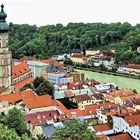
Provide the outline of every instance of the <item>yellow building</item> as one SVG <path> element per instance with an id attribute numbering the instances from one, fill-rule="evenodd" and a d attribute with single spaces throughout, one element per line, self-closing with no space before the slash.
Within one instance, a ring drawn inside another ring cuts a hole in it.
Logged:
<path id="1" fill-rule="evenodd" d="M 98 53 L 100 53 L 100 50 L 86 50 L 86 56 L 92 56 Z"/>
<path id="2" fill-rule="evenodd" d="M 69 78 L 70 82 L 78 82 L 82 80 L 82 81 L 86 79 L 85 78 L 84 73 L 82 73 L 75 71 L 76 72 L 67 73 L 66 76 L 70 78 L 70 80 Z"/>
<path id="3" fill-rule="evenodd" d="M 79 53 L 74 53 L 70 56 L 72 57 L 70 58 L 74 63 L 79 64 L 85 64 L 87 62 L 88 58 L 83 55 Z"/>

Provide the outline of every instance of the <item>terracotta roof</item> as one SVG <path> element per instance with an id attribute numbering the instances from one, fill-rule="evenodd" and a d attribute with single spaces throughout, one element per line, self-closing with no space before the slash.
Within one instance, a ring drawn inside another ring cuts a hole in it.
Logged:
<path id="1" fill-rule="evenodd" d="M 101 100 L 103 96 L 103 95 L 99 93 L 100 94 L 94 94 L 91 96 L 97 99 L 97 100 Z"/>
<path id="2" fill-rule="evenodd" d="M 134 98 L 134 100 L 132 101 L 134 105 L 140 105 L 140 98 Z"/>
<path id="3" fill-rule="evenodd" d="M 119 134 L 114 136 L 110 136 L 110 140 L 133 140 L 133 139 L 130 135 L 126 133 L 127 134 Z"/>
<path id="4" fill-rule="evenodd" d="M 96 132 L 100 131 L 104 131 L 111 130 L 111 128 L 108 123 L 103 123 L 105 124 L 99 124 L 92 127 L 96 130 Z"/>
<path id="5" fill-rule="evenodd" d="M 57 67 L 62 67 L 63 65 L 63 64 L 57 61 L 55 61 L 53 65 Z M 40 60 L 41 62 L 51 65 L 51 61 L 47 59 L 48 60 Z"/>
<path id="6" fill-rule="evenodd" d="M 140 69 L 140 64 L 128 64 L 127 67 L 130 68 L 136 69 Z"/>
<path id="7" fill-rule="evenodd" d="M 64 113 L 66 114 L 68 118 L 73 118 L 69 111 L 67 109 L 60 101 L 56 100 L 54 100 L 54 103 L 57 107 L 59 109 Z"/>
<path id="8" fill-rule="evenodd" d="M 75 109 L 69 109 L 71 110 L 66 109 L 64 105 L 59 101 L 58 100 L 54 100 L 54 104 L 64 113 L 66 114 L 68 118 L 73 118 L 74 116 L 73 117 L 74 113 L 76 116 L 87 116 L 93 114 L 97 113 L 96 112 L 95 108 L 93 106 L 92 109 L 89 107 L 88 106 L 85 110 Z"/>
<path id="9" fill-rule="evenodd" d="M 39 108 L 53 106 L 53 103 L 51 97 L 49 95 L 45 95 L 43 96 L 36 96 L 32 98 L 27 98 L 29 99 L 25 98 L 27 99 L 23 99 L 23 101 L 29 109 Z"/>
<path id="10" fill-rule="evenodd" d="M 12 93 L 14 94 L 9 94 L 1 95 L 0 98 L 0 102 L 4 101 L 8 101 L 9 103 L 14 104 L 19 101 L 21 100 L 21 98 L 20 94 L 18 94 Z"/>
<path id="11" fill-rule="evenodd" d="M 103 134 L 99 134 L 97 135 L 96 136 L 96 137 L 102 140 L 107 140 L 107 136 Z"/>
<path id="12" fill-rule="evenodd" d="M 14 89 L 20 89 L 26 85 L 27 84 L 28 84 L 32 83 L 34 79 L 32 77 L 28 77 L 30 78 L 27 78 L 19 82 L 14 85 Z"/>
<path id="13" fill-rule="evenodd" d="M 118 109 L 118 110 L 114 112 L 107 112 L 106 115 L 109 116 L 117 116 L 115 115 L 120 116 L 128 116 L 133 114 L 137 114 L 137 113 L 134 109 L 130 108 L 124 109 L 123 110 L 119 108 Z"/>
<path id="14" fill-rule="evenodd" d="M 126 89 L 122 89 L 120 90 L 116 90 L 110 93 L 109 95 L 113 96 L 114 97 L 123 97 L 132 95 L 136 95 L 135 94 L 132 90 Z"/>
<path id="15" fill-rule="evenodd" d="M 32 71 L 31 70 L 27 64 L 23 62 L 18 64 L 13 64 L 12 67 L 12 77 L 15 78 L 16 78 L 24 74 L 30 72 L 28 71 Z"/>
<path id="16" fill-rule="evenodd" d="M 100 56 L 99 58 L 103 60 L 110 60 L 114 58 L 111 56 Z"/>
<path id="17" fill-rule="evenodd" d="M 73 53 L 72 52 L 71 57 L 76 57 L 81 58 L 85 56 L 79 53 Z"/>
<path id="18" fill-rule="evenodd" d="M 92 98 L 87 94 L 80 94 L 82 95 L 77 95 L 76 94 L 75 99 L 80 102 L 81 101 L 91 100 Z"/>
<path id="19" fill-rule="evenodd" d="M 124 118 L 127 123 L 131 126 L 138 125 L 140 128 L 140 114 L 135 115 L 127 116 Z"/>
<path id="20" fill-rule="evenodd" d="M 27 90 L 25 91 L 24 91 L 17 93 L 10 94 L 0 95 L 0 102 L 4 101 L 8 101 L 9 103 L 14 104 L 17 102 L 21 101 L 23 99 L 30 98 L 34 98 L 32 97 L 36 96 L 33 92 L 32 90 Z"/>
<path id="21" fill-rule="evenodd" d="M 25 62 L 33 60 L 35 60 L 37 59 L 31 56 L 25 56 L 19 59 L 20 62 Z"/>
<path id="22" fill-rule="evenodd" d="M 25 118 L 28 123 L 30 121 L 31 122 L 33 126 L 38 125 L 46 124 L 49 120 L 58 121 L 63 121 L 67 119 L 66 115 L 65 114 L 61 114 L 57 111 L 59 110 L 51 110 L 47 111 L 39 112 L 27 114 L 26 113 Z"/>

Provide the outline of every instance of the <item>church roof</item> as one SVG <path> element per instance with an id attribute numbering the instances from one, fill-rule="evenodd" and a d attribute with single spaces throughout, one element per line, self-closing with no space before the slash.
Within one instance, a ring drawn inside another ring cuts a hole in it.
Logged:
<path id="1" fill-rule="evenodd" d="M 15 78 L 20 76 L 30 71 L 31 71 L 31 70 L 27 64 L 23 62 L 24 63 L 13 64 L 12 67 L 12 77 Z"/>
<path id="2" fill-rule="evenodd" d="M 8 23 L 7 25 L 5 18 L 6 20 L 7 15 L 4 11 L 4 5 L 2 3 L 1 7 L 0 16 L 0 33 L 7 32 L 9 28 Z"/>

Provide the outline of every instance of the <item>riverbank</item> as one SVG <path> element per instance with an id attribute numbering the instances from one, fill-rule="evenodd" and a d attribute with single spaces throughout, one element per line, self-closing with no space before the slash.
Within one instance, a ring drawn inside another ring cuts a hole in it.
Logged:
<path id="1" fill-rule="evenodd" d="M 120 73 L 114 72 L 103 71 L 96 69 L 89 68 L 77 67 L 75 65 L 75 69 L 83 70 L 95 72 L 106 74 L 115 76 L 119 76 L 129 78 L 136 79 L 140 80 L 140 77 L 135 75 L 129 74 Z"/>
<path id="2" fill-rule="evenodd" d="M 118 85 L 120 89 L 128 88 L 129 89 L 136 89 L 140 94 L 140 80 L 132 78 L 125 77 L 114 75 L 96 72 L 91 71 L 87 70 L 76 69 L 77 71 L 81 71 L 80 72 L 85 74 L 85 78 L 98 80 L 99 82 L 104 83 L 114 83 Z"/>

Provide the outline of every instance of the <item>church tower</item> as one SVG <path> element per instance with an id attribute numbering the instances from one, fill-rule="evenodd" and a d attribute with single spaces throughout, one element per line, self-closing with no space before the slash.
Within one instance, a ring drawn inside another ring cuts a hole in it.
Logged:
<path id="1" fill-rule="evenodd" d="M 9 87 L 11 87 L 12 82 L 12 78 L 11 73 L 12 69 L 11 65 L 12 67 L 11 61 L 12 63 L 11 59 L 12 61 L 12 55 L 10 51 L 9 52 L 8 43 L 8 32 L 9 28 L 8 23 L 7 25 L 5 18 L 6 20 L 7 15 L 4 11 L 4 6 L 2 3 L 1 7 L 0 16 L 0 86 Z"/>

